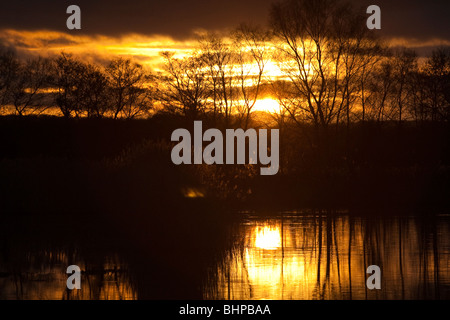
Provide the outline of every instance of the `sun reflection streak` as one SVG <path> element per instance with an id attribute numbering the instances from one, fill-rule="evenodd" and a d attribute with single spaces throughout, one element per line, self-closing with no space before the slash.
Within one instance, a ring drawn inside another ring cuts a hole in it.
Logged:
<path id="1" fill-rule="evenodd" d="M 277 249 L 281 247 L 281 235 L 280 231 L 278 227 L 265 226 L 263 227 L 256 227 L 255 234 L 256 234 L 255 239 L 255 247 L 268 250 L 273 250 Z"/>
<path id="2" fill-rule="evenodd" d="M 315 233 L 317 222 L 313 217 L 294 223 L 286 221 L 274 220 L 247 226 L 245 240 L 240 249 L 236 248 L 234 252 L 225 263 L 219 267 L 217 277 L 217 292 L 207 298 L 244 299 L 317 299 L 326 296 L 330 298 L 346 296 L 348 288 L 342 288 L 340 284 L 349 283 L 350 274 L 346 272 L 346 265 L 338 262 L 331 249 L 327 247 L 324 237 L 327 233 L 323 231 L 321 242 Z M 344 261 L 348 256 L 344 243 L 348 244 L 347 233 L 340 231 L 336 238 L 343 251 L 339 252 L 339 261 Z M 356 269 L 363 261 L 363 256 L 352 251 L 351 258 L 351 263 Z M 352 281 L 362 281 L 359 277 L 364 274 L 355 271 Z M 365 293 L 352 287 L 352 293 L 356 295 Z M 330 282 L 334 284 L 330 288 L 323 285 Z M 356 234 L 355 241 L 361 239 L 361 234 Z M 345 226 L 347 221 L 343 220 L 338 222 Z"/>

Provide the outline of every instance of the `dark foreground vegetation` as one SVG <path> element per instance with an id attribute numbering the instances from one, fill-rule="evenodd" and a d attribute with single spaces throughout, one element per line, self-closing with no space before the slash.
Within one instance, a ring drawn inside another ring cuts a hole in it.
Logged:
<path id="1" fill-rule="evenodd" d="M 174 208 L 194 203 L 216 203 L 213 207 L 246 209 L 253 208 L 293 209 L 300 207 L 386 209 L 424 210 L 446 208 L 449 204 L 450 129 L 447 123 L 424 123 L 419 126 L 412 123 L 359 123 L 347 128 L 332 128 L 314 144 L 308 139 L 314 135 L 299 135 L 296 126 L 283 126 L 280 136 L 280 172 L 274 176 L 261 176 L 257 165 L 173 165 L 170 156 L 171 149 L 170 134 L 175 128 L 184 127 L 192 130 L 192 124 L 182 117 L 159 115 L 147 120 L 69 119 L 54 117 L 0 117 L 1 142 L 0 191 L 2 198 L 2 211 L 10 213 L 68 213 L 149 214 L 157 209 Z M 190 198 L 189 191 L 200 194 L 205 197 Z M 316 132 L 311 126 L 305 131 Z M 210 119 L 204 118 L 205 128 Z"/>

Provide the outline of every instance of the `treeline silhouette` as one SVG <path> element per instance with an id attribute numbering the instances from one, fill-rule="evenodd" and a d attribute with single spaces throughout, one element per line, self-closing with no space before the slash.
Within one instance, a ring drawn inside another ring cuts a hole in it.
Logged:
<path id="1" fill-rule="evenodd" d="M 312 68 L 313 61 L 302 61 L 305 70 L 291 69 L 277 80 L 264 68 L 274 54 L 268 43 L 254 42 L 264 48 L 254 47 L 254 57 L 239 57 L 234 48 L 215 35 L 200 39 L 201 51 L 183 59 L 175 59 L 172 53 L 162 52 L 167 73 L 158 74 L 148 71 L 141 65 L 129 59 L 119 58 L 112 60 L 106 67 L 84 62 L 65 52 L 52 59 L 40 57 L 22 62 L 12 50 L 0 52 L 0 106 L 2 114 L 40 115 L 50 108 L 57 108 L 51 113 L 61 115 L 67 118 L 75 117 L 127 119 L 151 117 L 155 112 L 166 112 L 183 115 L 193 120 L 203 114 L 209 114 L 230 124 L 234 122 L 242 126 L 248 126 L 253 108 L 258 100 L 270 96 L 280 104 L 279 113 L 271 115 L 278 121 L 293 121 L 300 125 L 310 123 L 323 126 L 364 121 L 416 121 L 449 121 L 450 91 L 450 50 L 446 48 L 435 49 L 430 56 L 420 63 L 416 53 L 409 49 L 394 49 L 377 47 L 376 57 L 358 53 L 361 66 L 350 75 L 335 74 L 321 75 L 322 80 L 317 73 L 310 81 L 305 73 Z M 254 64 L 260 65 L 259 70 L 254 75 Z M 332 66 L 337 69 L 341 61 L 336 61 Z M 294 62 L 287 60 L 278 62 L 282 64 Z"/>
<path id="2" fill-rule="evenodd" d="M 12 50 L 0 53 L 0 109 L 5 116 L 0 117 L 2 194 L 6 195 L 5 208 L 14 211 L 57 211 L 69 203 L 72 211 L 107 209 L 149 211 L 156 202 L 161 206 L 183 196 L 179 191 L 188 186 L 204 188 L 208 198 L 234 205 L 261 206 L 367 207 L 400 205 L 412 208 L 449 205 L 449 166 L 450 50 L 438 47 L 428 58 L 420 58 L 413 50 L 390 48 L 365 25 L 366 15 L 338 1 L 287 0 L 272 6 L 269 30 L 243 24 L 225 36 L 209 33 L 199 37 L 198 46 L 189 56 L 179 57 L 169 52 L 162 53 L 165 73 L 152 72 L 130 59 L 119 57 L 104 65 L 89 63 L 67 53 L 51 58 L 21 61 Z M 176 167 L 170 163 L 170 132 L 179 127 L 191 128 L 195 119 L 203 120 L 204 128 L 280 128 L 280 171 L 275 177 L 260 177 L 257 166 L 205 165 Z M 267 97 L 276 100 L 281 108 L 275 113 L 254 112 L 258 101 Z M 47 116 L 50 107 L 62 116 Z"/>
<path id="3" fill-rule="evenodd" d="M 14 107 L 14 113 L 20 116 L 28 114 L 39 114 L 51 107 L 56 107 L 61 115 L 67 118 L 77 117 L 101 118 L 107 115 L 115 119 L 119 117 L 132 118 L 138 115 L 145 114 L 151 107 L 151 90 L 147 86 L 150 79 L 141 66 L 127 59 L 118 58 L 114 60 L 106 67 L 83 62 L 69 54 L 61 53 L 58 57 L 51 59 L 38 58 L 26 61 L 20 61 L 13 51 L 6 51 L 0 55 L 1 75 L 0 86 L 2 108 L 9 105 Z"/>
<path id="4" fill-rule="evenodd" d="M 192 120 L 206 114 L 227 125 L 249 126 L 257 100 L 270 97 L 279 103 L 281 109 L 273 116 L 280 127 L 285 120 L 296 123 L 301 127 L 307 123 L 324 128 L 331 125 L 348 125 L 361 121 L 415 121 L 449 121 L 450 91 L 450 50 L 444 47 L 435 49 L 429 57 L 420 59 L 414 50 L 403 48 L 390 48 L 365 27 L 365 17 L 357 14 L 354 10 L 335 1 L 325 0 L 319 1 L 323 5 L 315 5 L 306 0 L 299 0 L 273 5 L 271 13 L 271 29 L 242 25 L 225 35 L 209 33 L 200 37 L 196 48 L 187 56 L 177 58 L 173 52 L 162 52 L 165 73 L 156 73 L 127 58 L 115 58 L 105 65 L 89 63 L 64 52 L 53 58 L 38 58 L 22 61 L 12 50 L 0 51 L 0 109 L 3 114 L 30 115 L 43 113 L 49 108 L 53 108 L 53 113 L 69 118 L 147 118 L 158 112 L 180 114 Z"/>

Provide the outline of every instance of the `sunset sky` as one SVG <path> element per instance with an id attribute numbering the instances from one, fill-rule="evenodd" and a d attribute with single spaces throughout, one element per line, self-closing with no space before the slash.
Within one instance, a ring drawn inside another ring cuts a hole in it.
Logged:
<path id="1" fill-rule="evenodd" d="M 0 47 L 15 48 L 19 54 L 23 56 L 40 54 L 45 56 L 64 51 L 82 55 L 87 59 L 101 62 L 112 54 L 128 55 L 141 62 L 157 68 L 159 63 L 159 52 L 163 50 L 175 50 L 179 53 L 187 52 L 193 46 L 196 33 L 203 31 L 220 31 L 235 27 L 242 22 L 264 25 L 268 24 L 269 11 L 272 0 L 237 0 L 219 1 L 215 0 L 167 1 L 139 1 L 135 0 L 123 1 L 57 1 L 53 0 L 29 1 L 3 1 L 0 5 Z M 363 13 L 369 4 L 378 4 L 382 11 L 382 27 L 381 34 L 394 43 L 416 48 L 421 55 L 427 55 L 436 45 L 450 45 L 450 20 L 448 16 L 450 9 L 450 2 L 446 0 L 426 2 L 421 0 L 395 0 L 360 1 L 352 0 Z M 71 3 L 80 6 L 82 14 L 82 30 L 67 30 L 66 25 L 66 9 Z"/>
<path id="2" fill-rule="evenodd" d="M 0 300 L 209 300 L 266 300 L 329 300 L 450 300 L 450 0 L 35 0 L 0 0 Z M 370 30 L 365 26 L 370 4 L 381 7 L 381 30 Z M 81 7 L 81 30 L 68 30 L 68 6 Z M 158 314 L 192 314 L 177 303 Z M 223 311 L 211 307 L 210 314 Z"/>

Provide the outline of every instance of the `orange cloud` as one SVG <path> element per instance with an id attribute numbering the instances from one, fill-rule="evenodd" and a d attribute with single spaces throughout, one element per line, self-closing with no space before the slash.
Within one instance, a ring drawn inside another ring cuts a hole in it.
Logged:
<path id="1" fill-rule="evenodd" d="M 414 47 L 414 48 L 429 47 L 450 46 L 450 40 L 435 38 L 431 38 L 426 40 L 413 38 L 391 38 L 388 42 L 391 46 Z"/>
<path id="2" fill-rule="evenodd" d="M 4 30 L 0 30 L 0 43 L 7 47 L 13 47 L 23 56 L 31 56 L 40 55 L 46 57 L 50 57 L 63 52 L 71 53 L 91 62 L 105 63 L 113 57 L 117 56 L 130 57 L 146 66 L 156 70 L 160 70 L 162 61 L 160 54 L 161 51 L 174 51 L 178 55 L 182 56 L 188 54 L 195 46 L 197 42 L 191 40 L 181 41 L 174 40 L 171 37 L 155 35 L 147 36 L 136 34 L 129 34 L 118 37 L 102 36 L 76 35 L 60 32 L 43 30 L 37 31 L 24 31 L 8 29 Z"/>

